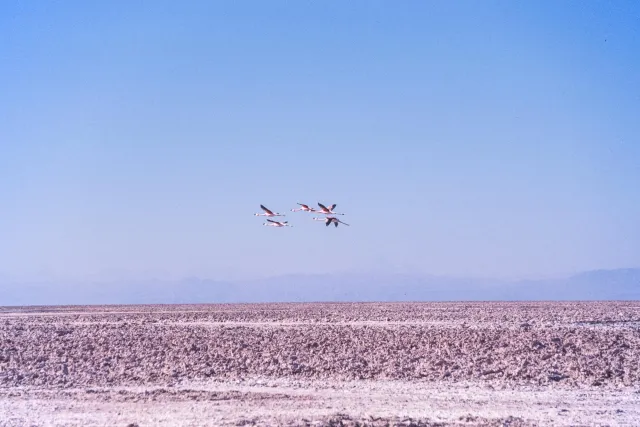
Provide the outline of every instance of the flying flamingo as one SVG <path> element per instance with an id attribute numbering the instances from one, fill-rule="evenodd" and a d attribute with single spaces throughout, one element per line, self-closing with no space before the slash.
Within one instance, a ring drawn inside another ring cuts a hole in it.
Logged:
<path id="1" fill-rule="evenodd" d="M 349 226 L 349 224 L 345 223 L 334 217 L 328 216 L 325 218 L 320 218 L 314 217 L 313 220 L 322 221 L 324 221 L 326 226 L 328 226 L 333 222 L 336 228 L 337 226 L 338 228 L 338 223 L 341 223 L 345 225 Z"/>
<path id="2" fill-rule="evenodd" d="M 342 213 L 337 213 L 333 212 L 333 209 L 338 205 L 334 204 L 329 208 L 318 202 L 319 207 L 320 205 L 321 210 L 316 212 L 318 212 L 324 214 L 345 215 Z"/>
<path id="3" fill-rule="evenodd" d="M 284 215 L 279 213 L 275 213 L 268 209 L 263 205 L 261 203 L 260 207 L 266 212 L 264 213 L 256 213 L 253 215 L 258 216 L 266 216 L 271 217 L 282 216 L 286 216 Z"/>
<path id="4" fill-rule="evenodd" d="M 301 208 L 291 209 L 292 212 L 301 211 L 311 212 L 315 212 L 317 211 L 313 208 L 312 208 L 305 204 L 297 203 L 297 204 L 301 206 Z"/>
<path id="5" fill-rule="evenodd" d="M 279 222 L 268 219 L 265 219 L 270 223 L 263 223 L 264 226 L 283 227 L 287 226 L 292 227 L 294 226 L 288 224 L 288 221 Z"/>

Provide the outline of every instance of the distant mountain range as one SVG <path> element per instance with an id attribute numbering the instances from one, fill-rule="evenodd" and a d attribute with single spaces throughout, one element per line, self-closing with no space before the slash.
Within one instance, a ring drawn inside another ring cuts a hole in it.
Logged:
<path id="1" fill-rule="evenodd" d="M 71 283 L 37 282 L 21 283 L 4 280 L 0 282 L 0 306 L 15 305 L 138 304 L 269 302 L 362 301 L 479 301 L 500 300 L 504 301 L 525 300 L 640 300 L 640 268 L 599 270 L 581 273 L 567 278 L 515 281 L 394 274 L 353 274 L 291 275 L 257 280 L 230 282 L 191 278 L 175 281 L 154 280 L 110 283 Z"/>

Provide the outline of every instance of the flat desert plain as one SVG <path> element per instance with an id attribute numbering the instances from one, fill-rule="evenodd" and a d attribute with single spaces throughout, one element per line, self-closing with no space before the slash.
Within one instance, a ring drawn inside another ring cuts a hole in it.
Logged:
<path id="1" fill-rule="evenodd" d="M 465 302 L 456 303 L 327 303 L 111 306 L 0 307 L 0 426 L 298 426 L 435 426 L 640 425 L 640 302 Z"/>

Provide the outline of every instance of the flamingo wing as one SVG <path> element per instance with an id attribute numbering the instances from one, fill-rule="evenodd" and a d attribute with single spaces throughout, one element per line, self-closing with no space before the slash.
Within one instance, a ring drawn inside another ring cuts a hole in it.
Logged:
<path id="1" fill-rule="evenodd" d="M 260 205 L 261 209 L 262 209 L 267 213 L 269 214 L 273 214 L 273 212 L 271 211 L 263 205 L 262 204 Z"/>

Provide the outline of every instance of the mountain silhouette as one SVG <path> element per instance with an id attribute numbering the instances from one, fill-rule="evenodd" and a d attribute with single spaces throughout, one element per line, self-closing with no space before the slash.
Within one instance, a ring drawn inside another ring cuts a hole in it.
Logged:
<path id="1" fill-rule="evenodd" d="M 0 284 L 0 305 L 62 305 L 113 304 L 152 304 L 296 302 L 334 301 L 338 302 L 405 301 L 487 301 L 594 300 L 640 300 L 640 268 L 588 271 L 565 278 L 516 281 L 399 274 L 308 274 L 288 275 L 255 280 L 233 281 L 217 281 L 195 277 L 174 281 L 160 280 L 65 283 L 44 280 L 28 282 L 4 281 Z"/>

